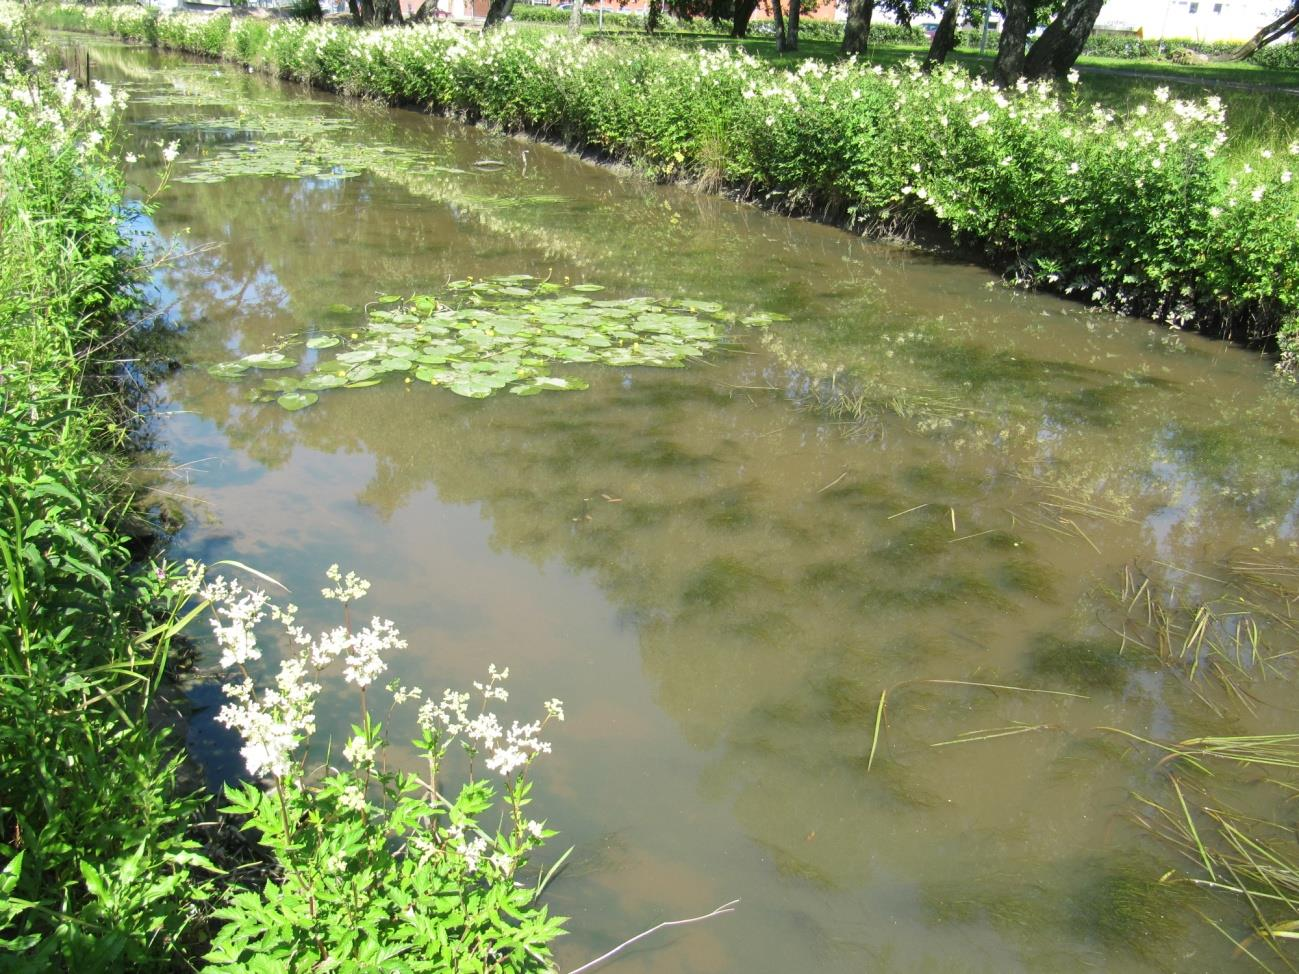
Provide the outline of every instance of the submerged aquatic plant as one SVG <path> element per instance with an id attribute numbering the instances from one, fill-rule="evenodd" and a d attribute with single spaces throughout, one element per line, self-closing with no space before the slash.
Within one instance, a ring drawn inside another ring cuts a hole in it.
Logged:
<path id="1" fill-rule="evenodd" d="M 237 379 L 252 371 L 296 370 L 290 375 L 265 378 L 252 397 L 255 401 L 274 401 L 292 411 L 316 403 L 320 389 L 370 387 L 392 372 L 447 389 L 464 397 L 482 398 L 507 388 L 516 396 L 588 387 L 584 379 L 550 375 L 554 363 L 598 363 L 615 366 L 681 367 L 719 344 L 722 324 L 729 319 L 714 302 L 656 302 L 646 296 L 604 301 L 587 296 L 604 288 L 595 284 L 561 285 L 522 274 L 450 282 L 443 296 L 417 295 L 404 302 L 396 296 L 383 296 L 356 332 L 291 335 L 274 348 L 210 366 L 208 372 L 220 378 Z M 309 353 L 336 349 L 303 373 L 293 352 L 300 349 Z"/>
<path id="2" fill-rule="evenodd" d="M 1299 623 L 1292 615 L 1295 588 L 1287 590 L 1286 583 L 1297 580 L 1293 564 L 1256 557 L 1233 559 L 1210 569 L 1214 575 L 1182 570 L 1164 564 L 1149 572 L 1130 566 L 1125 567 L 1121 588 L 1109 595 L 1124 614 L 1114 629 L 1122 638 L 1122 652 L 1130 647 L 1140 649 L 1183 678 L 1199 700 L 1219 715 L 1236 705 L 1253 712 L 1256 703 L 1248 688 L 1255 681 L 1283 675 L 1283 664 L 1294 655 L 1293 650 L 1275 649 L 1271 644 L 1279 640 L 1289 643 L 1299 637 Z"/>

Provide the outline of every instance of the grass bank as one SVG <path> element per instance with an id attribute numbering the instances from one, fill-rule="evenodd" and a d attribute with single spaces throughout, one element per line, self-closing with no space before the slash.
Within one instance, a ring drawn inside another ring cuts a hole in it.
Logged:
<path id="1" fill-rule="evenodd" d="M 481 36 L 441 25 L 369 31 L 221 16 L 159 15 L 141 8 L 63 6 L 44 10 L 52 25 L 111 33 L 169 48 L 224 58 L 309 84 L 485 121 L 631 162 L 659 178 L 692 180 L 797 212 L 814 213 L 869 232 L 907 232 L 917 225 L 935 226 L 1022 283 L 1052 287 L 1127 312 L 1256 342 L 1279 339 L 1285 361 L 1292 361 L 1299 320 L 1299 201 L 1290 171 L 1299 163 L 1299 143 L 1249 148 L 1247 163 L 1228 152 L 1240 135 L 1229 131 L 1220 101 L 1179 101 L 1162 90 L 1122 113 L 1092 105 L 1078 86 L 1025 85 L 1004 92 L 954 66 L 925 75 L 913 65 L 894 68 L 805 61 L 792 73 L 733 50 L 679 51 L 653 43 L 605 45 L 542 32 L 504 29 Z"/>
<path id="2" fill-rule="evenodd" d="M 119 475 L 126 461 L 123 447 L 132 419 L 115 360 L 129 354 L 121 337 L 135 267 L 121 236 L 121 177 L 112 149 L 117 98 L 105 85 L 88 92 L 46 76 L 23 19 L 0 11 L 0 345 L 0 967 L 9 970 L 114 970 L 170 966 L 186 952 L 203 897 L 202 859 L 188 833 L 195 804 L 175 792 L 175 748 L 150 726 L 148 713 L 168 655 L 167 624 L 178 602 L 164 590 L 164 571 L 142 559 L 125 530 L 129 498 Z"/>

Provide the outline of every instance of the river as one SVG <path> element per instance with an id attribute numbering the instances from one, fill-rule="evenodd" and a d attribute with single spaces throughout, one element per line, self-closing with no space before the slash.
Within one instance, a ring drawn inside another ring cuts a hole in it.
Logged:
<path id="1" fill-rule="evenodd" d="M 618 971 L 1138 972 L 1252 970 L 1192 907 L 1241 933 L 1248 925 L 1237 903 L 1158 880 L 1170 870 L 1196 869 L 1138 825 L 1143 797 L 1169 801 L 1163 753 L 1118 732 L 1171 742 L 1206 734 L 1279 734 L 1293 728 L 1289 630 L 1266 611 L 1216 612 L 1206 631 L 1217 647 L 1184 640 L 1200 602 L 1236 598 L 1259 578 L 1296 578 L 1296 396 L 1258 353 L 1004 286 L 977 267 L 609 170 L 547 147 L 407 111 L 348 101 L 217 65 L 94 40 L 93 75 L 130 89 L 126 137 L 141 160 L 128 170 L 143 195 L 159 181 L 159 143 L 178 139 L 180 156 L 152 216 L 135 222 L 145 248 L 171 255 L 154 273 L 152 298 L 182 332 L 182 367 L 160 386 L 148 431 L 172 466 L 158 503 L 182 494 L 187 521 L 172 545 L 173 558 L 236 559 L 285 582 L 311 622 L 335 621 L 311 596 L 334 561 L 373 581 L 364 611 L 395 619 L 410 644 L 385 675 L 433 694 L 483 678 L 489 662 L 511 668 L 512 715 L 529 718 L 546 698 L 563 697 L 568 714 L 538 770 L 535 812 L 560 831 L 547 850 L 574 854 L 546 897 L 572 930 L 557 947 L 565 970 L 650 925 L 742 899 L 737 913 L 652 938 L 615 963 Z M 473 399 L 396 375 L 368 388 L 327 389 L 305 410 L 249 400 L 258 377 L 216 378 L 207 366 L 275 346 L 289 333 L 346 336 L 383 295 L 444 294 L 448 282 L 512 274 L 604 286 L 598 298 L 713 303 L 738 317 L 772 316 L 764 328 L 730 324 L 723 343 L 676 369 L 577 364 L 552 370 L 589 381 L 588 390 Z M 194 740 L 215 779 L 232 772 L 228 740 L 212 725 L 213 687 L 195 686 Z M 1245 621 L 1258 621 L 1268 649 L 1225 650 Z M 1283 806 L 1251 791 L 1232 798 L 1270 816 Z M 1160 635 L 1151 604 L 1182 625 Z"/>

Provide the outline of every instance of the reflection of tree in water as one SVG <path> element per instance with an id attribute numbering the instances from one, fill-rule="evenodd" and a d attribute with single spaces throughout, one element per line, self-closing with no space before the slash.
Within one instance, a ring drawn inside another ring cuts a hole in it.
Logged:
<path id="1" fill-rule="evenodd" d="M 194 373 L 179 397 L 207 414 L 209 387 L 238 405 L 222 428 L 240 450 L 286 459 L 297 444 L 326 454 L 355 453 L 374 458 L 374 474 L 357 499 L 388 517 L 430 485 L 444 502 L 480 504 L 497 547 L 541 564 L 556 558 L 593 576 L 639 630 L 642 664 L 661 704 L 696 747 L 717 753 L 707 785 L 792 879 L 832 887 L 853 887 L 866 877 L 917 868 L 914 859 L 858 840 L 857 830 L 903 819 L 931 823 L 942 868 L 906 878 L 912 884 L 935 883 L 934 902 L 946 909 L 966 895 L 953 877 L 986 875 L 997 856 L 1021 862 L 1034 796 L 1059 808 L 1087 808 L 1092 780 L 1112 780 L 1114 756 L 1066 735 L 1007 745 L 1023 794 L 1010 789 L 1000 830 L 983 820 L 979 843 L 961 844 L 948 834 L 946 773 L 960 779 L 958 750 L 930 752 L 927 743 L 1015 721 L 1089 727 L 1112 720 L 1121 699 L 1124 726 L 1141 727 L 1160 713 L 1188 735 L 1203 726 L 1187 692 L 1134 663 L 1112 686 L 1089 686 L 1069 669 L 1042 669 L 1041 634 L 1087 629 L 1070 617 L 1089 570 L 1107 578 L 1127 557 L 1148 552 L 1149 538 L 1139 525 L 1099 520 L 1086 528 L 1105 555 L 1030 527 L 1010 530 L 1004 509 L 1028 505 L 1040 488 L 1019 478 L 1019 456 L 990 456 L 933 433 L 918 435 L 893 414 L 876 440 L 846 439 L 815 413 L 793 413 L 781 395 L 740 389 L 761 374 L 780 387 L 802 385 L 799 373 L 740 356 L 720 359 L 714 369 L 612 376 L 590 369 L 591 391 L 564 396 L 468 401 L 428 388 L 381 387 L 329 396 L 302 414 L 237 403 L 240 388 Z M 865 769 L 880 690 L 925 676 L 1086 691 L 1090 703 L 1018 697 L 965 688 L 915 687 L 897 696 L 884 753 L 869 776 Z M 1207 518 L 1168 533 L 1164 556 L 1184 565 L 1240 540 L 1231 521 Z M 1070 842 L 1063 842 L 1062 861 L 1034 878 L 1055 897 L 1073 895 Z M 1039 390 L 1038 424 L 1047 428 L 1057 401 Z M 1115 478 L 1125 473 L 1126 452 L 1104 469 Z M 1164 436 L 1161 423 L 1152 419 L 1145 435 Z M 1153 492 L 1137 494 L 1133 503 L 1154 503 Z M 1077 843 L 1101 840 L 1085 827 Z M 894 518 L 921 502 L 931 507 Z M 1114 639 L 1096 650 L 1114 654 Z"/>

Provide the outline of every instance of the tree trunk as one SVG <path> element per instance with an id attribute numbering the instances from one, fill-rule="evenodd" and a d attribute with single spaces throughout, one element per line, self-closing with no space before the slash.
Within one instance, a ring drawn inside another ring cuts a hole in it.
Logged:
<path id="1" fill-rule="evenodd" d="M 798 34 L 802 0 L 790 0 L 790 4 L 786 24 L 786 31 L 785 46 L 788 51 L 798 51 Z"/>
<path id="2" fill-rule="evenodd" d="M 658 29 L 660 23 L 662 6 L 662 0 L 649 0 L 646 19 L 646 32 L 652 34 Z"/>
<path id="3" fill-rule="evenodd" d="M 1299 0 L 1295 0 L 1288 9 L 1275 20 L 1263 28 L 1253 37 L 1227 56 L 1227 60 L 1238 61 L 1247 59 L 1258 50 L 1288 33 L 1299 30 Z"/>
<path id="4" fill-rule="evenodd" d="M 571 34 L 580 34 L 582 26 L 583 16 L 582 12 L 583 6 L 583 0 L 573 0 L 570 15 L 568 29 Z"/>
<path id="5" fill-rule="evenodd" d="M 374 25 L 377 16 L 373 0 L 359 0 L 360 6 L 360 17 L 362 22 L 367 25 Z"/>
<path id="6" fill-rule="evenodd" d="M 786 43 L 785 26 L 781 3 L 781 0 L 771 0 L 775 30 L 775 46 L 777 54 L 782 54 L 786 48 Z"/>
<path id="7" fill-rule="evenodd" d="M 957 28 L 964 0 L 948 0 L 947 4 L 937 30 L 931 42 L 924 64 L 925 70 L 930 70 L 933 66 L 944 63 L 946 58 L 955 47 L 957 42 Z"/>
<path id="8" fill-rule="evenodd" d="M 491 0 L 490 6 L 484 22 L 484 30 L 490 29 L 510 16 L 515 0 Z"/>
<path id="9" fill-rule="evenodd" d="M 994 77 L 997 83 L 1004 87 L 1012 85 L 1024 73 L 1025 49 L 1028 29 L 1029 11 L 1029 0 L 1005 0 L 998 51 L 994 65 Z"/>
<path id="10" fill-rule="evenodd" d="M 413 24 L 424 23 L 434 19 L 437 11 L 437 0 L 424 0 L 420 7 L 411 13 L 407 18 L 407 23 Z"/>
<path id="11" fill-rule="evenodd" d="M 1080 56 L 1105 0 L 1071 0 L 1033 45 L 1025 58 L 1024 73 L 1029 78 L 1064 77 Z"/>
<path id="12" fill-rule="evenodd" d="M 839 53 L 843 56 L 866 54 L 874 5 L 874 0 L 848 0 L 848 9 L 843 42 Z"/>
<path id="13" fill-rule="evenodd" d="M 757 5 L 757 0 L 736 0 L 733 15 L 731 37 L 740 38 L 747 36 L 748 25 Z"/>
<path id="14" fill-rule="evenodd" d="M 357 0 L 348 0 L 348 7 L 352 19 L 353 25 L 359 27 L 362 23 L 362 13 Z"/>

